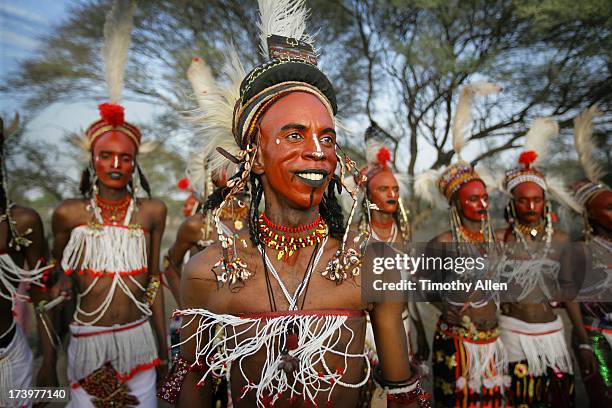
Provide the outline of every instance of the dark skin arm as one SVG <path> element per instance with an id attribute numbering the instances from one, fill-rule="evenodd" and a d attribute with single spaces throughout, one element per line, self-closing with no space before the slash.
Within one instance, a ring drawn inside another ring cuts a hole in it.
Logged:
<path id="1" fill-rule="evenodd" d="M 383 378 L 389 381 L 404 381 L 410 378 L 412 374 L 410 367 L 410 360 L 408 352 L 408 342 L 402 316 L 405 307 L 405 303 L 400 301 L 383 301 L 379 303 L 375 303 L 369 312 L 378 356 Z M 400 277 L 399 271 L 394 270 L 385 272 L 385 275 L 389 274 L 392 276 L 385 276 L 384 280 L 393 281 L 397 281 Z M 398 405 L 389 402 L 388 407 L 399 407 L 404 405 Z M 418 402 L 409 406 L 418 407 Z"/>
<path id="2" fill-rule="evenodd" d="M 220 255 L 220 251 L 217 245 L 213 245 L 195 256 L 185 265 L 181 280 L 181 289 L 180 293 L 184 308 L 207 308 L 206 301 L 216 293 L 216 283 L 211 279 L 212 275 L 211 270 L 213 263 L 209 260 L 216 260 Z M 187 408 L 196 406 L 205 408 L 211 406 L 212 398 L 212 383 L 208 378 L 200 389 L 195 386 L 203 376 L 203 372 L 189 372 L 185 378 L 179 399 L 178 406 L 182 408 Z M 195 338 L 181 345 L 180 355 L 189 362 L 195 362 L 195 353 L 196 343 Z M 197 329 L 198 324 L 197 320 L 181 329 L 181 342 L 189 339 Z"/>
<path id="3" fill-rule="evenodd" d="M 168 363 L 168 355 L 166 329 L 166 320 L 164 306 L 164 301 L 163 288 L 160 287 L 152 306 L 152 324 L 157 338 L 159 358 L 163 361 L 157 370 L 158 376 L 158 382 L 164 379 L 167 373 Z M 151 276 L 158 275 L 159 271 L 160 252 L 161 242 L 165 226 L 167 210 L 165 204 L 159 200 L 150 200 L 148 203 L 151 208 L 152 213 L 151 238 L 149 260 L 149 269 Z"/>
<path id="4" fill-rule="evenodd" d="M 186 253 L 193 247 L 194 247 L 201 238 L 202 215 L 196 214 L 185 219 L 181 224 L 178 229 L 175 241 L 168 251 L 167 255 L 168 265 L 164 273 L 168 283 L 169 288 L 179 306 L 181 305 L 179 293 L 180 287 L 182 263 Z"/>
<path id="5" fill-rule="evenodd" d="M 56 274 L 57 282 L 50 291 L 51 298 L 53 299 L 61 295 L 67 298 L 67 300 L 71 298 L 73 289 L 73 282 L 71 277 L 65 275 L 61 267 L 61 262 L 64 249 L 69 242 L 72 229 L 79 224 L 72 219 L 71 215 L 78 207 L 78 200 L 66 200 L 59 205 L 54 211 L 51 222 L 53 235 L 54 239 L 51 253 L 52 258 L 56 260 L 57 265 L 53 273 Z"/>
<path id="6" fill-rule="evenodd" d="M 29 269 L 34 269 L 40 260 L 43 267 L 48 255 L 48 247 L 44 234 L 43 225 L 39 215 L 35 211 L 28 209 L 23 209 L 23 211 L 19 211 L 18 227 L 24 232 L 29 229 L 33 231 L 26 237 L 32 242 L 29 246 L 25 248 L 25 257 Z M 37 330 L 41 346 L 43 359 L 42 364 L 36 376 L 36 384 L 39 386 L 58 386 L 58 381 L 56 369 L 57 354 L 48 336 L 40 319 L 37 314 Z M 32 285 L 30 293 L 35 308 L 41 300 L 49 300 L 48 294 L 41 290 L 38 286 Z"/>
<path id="7" fill-rule="evenodd" d="M 412 375 L 409 364 L 408 347 L 407 340 L 402 318 L 402 312 L 404 308 L 404 302 L 384 302 L 375 304 L 373 308 L 370 312 L 370 316 L 380 365 L 382 370 L 382 375 L 385 380 L 392 381 L 403 381 L 408 379 Z M 400 407 L 404 406 L 389 402 L 388 407 Z M 418 403 L 415 402 L 411 407 L 418 407 Z"/>

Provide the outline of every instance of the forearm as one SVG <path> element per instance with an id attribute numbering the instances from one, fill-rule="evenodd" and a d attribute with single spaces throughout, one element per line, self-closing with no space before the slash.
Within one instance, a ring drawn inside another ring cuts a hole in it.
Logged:
<path id="1" fill-rule="evenodd" d="M 173 296 L 176 302 L 180 306 L 180 273 L 179 268 L 167 259 L 167 266 L 163 274 L 169 289 Z"/>
<path id="2" fill-rule="evenodd" d="M 573 302 L 565 302 L 564 305 L 571 321 L 575 332 L 581 344 L 589 344 L 589 337 L 585 328 L 584 327 L 582 316 L 579 303 Z"/>
<path id="3" fill-rule="evenodd" d="M 163 287 L 160 286 L 157 294 L 152 306 L 152 313 L 153 327 L 157 338 L 158 346 L 158 353 L 160 360 L 168 360 L 168 348 L 165 313 L 164 306 L 164 298 Z"/>

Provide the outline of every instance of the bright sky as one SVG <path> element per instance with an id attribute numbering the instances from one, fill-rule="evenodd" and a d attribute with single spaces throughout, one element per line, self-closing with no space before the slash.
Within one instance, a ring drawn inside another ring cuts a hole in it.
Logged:
<path id="1" fill-rule="evenodd" d="M 0 0 L 0 78 L 15 69 L 21 61 L 33 53 L 41 43 L 41 39 L 50 34 L 55 26 L 59 25 L 66 17 L 71 5 L 80 0 L 26 0 L 20 1 Z M 52 104 L 26 124 L 25 138 L 41 138 L 48 141 L 58 141 L 68 132 L 78 132 L 84 129 L 98 116 L 97 105 L 100 101 L 90 101 L 74 103 L 67 102 Z M 151 119 L 154 109 L 152 105 L 125 101 L 125 105 L 131 120 L 136 123 L 145 123 Z M 429 168 L 434 158 L 434 150 L 423 140 L 419 140 L 420 151 L 417 169 Z M 10 116 L 19 108 L 12 105 L 12 101 L 0 95 L 0 112 Z M 368 123 L 356 123 L 350 122 L 354 137 L 361 138 Z M 476 143 L 465 148 L 464 156 L 468 159 L 476 156 L 481 149 Z M 400 151 L 400 157 L 406 158 L 406 163 L 400 164 L 402 167 L 407 164 L 408 155 L 405 144 Z M 68 158 L 64 166 L 72 174 L 75 162 Z M 377 115 L 379 122 L 384 123 L 384 106 Z"/>
<path id="2" fill-rule="evenodd" d="M 66 17 L 70 7 L 77 0 L 28 0 L 20 1 L 0 0 L 0 75 L 3 79 L 8 73 L 16 69 L 21 61 L 31 55 L 41 43 L 41 39 L 50 34 L 57 25 L 61 24 Z M 69 103 L 56 103 L 43 110 L 26 125 L 25 139 L 39 138 L 49 141 L 60 141 L 67 132 L 77 132 L 85 129 L 98 117 L 97 106 L 100 101 L 93 101 L 87 102 Z M 151 105 L 126 101 L 125 105 L 130 114 L 130 120 L 136 123 L 145 123 L 151 119 L 154 109 Z M 11 117 L 18 108 L 13 105 L 12 101 L 0 96 L 0 112 Z M 66 167 L 67 172 L 77 177 L 78 171 L 73 160 L 68 157 L 65 163 L 59 164 Z"/>

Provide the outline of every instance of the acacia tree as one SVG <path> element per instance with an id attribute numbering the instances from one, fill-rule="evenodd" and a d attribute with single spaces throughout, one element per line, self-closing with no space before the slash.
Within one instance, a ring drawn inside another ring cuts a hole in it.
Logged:
<path id="1" fill-rule="evenodd" d="M 449 140 L 455 103 L 460 87 L 474 79 L 487 79 L 500 83 L 505 89 L 503 95 L 479 104 L 481 113 L 474 125 L 471 140 L 486 142 L 488 148 L 475 159 L 481 160 L 515 147 L 533 116 L 557 115 L 564 127 L 569 127 L 574 114 L 596 102 L 605 113 L 599 128 L 609 126 L 612 89 L 610 54 L 611 12 L 605 0 L 586 0 L 578 3 L 568 0 L 502 0 L 495 2 L 483 0 L 344 0 L 338 1 L 308 0 L 313 12 L 309 22 L 310 32 L 316 32 L 324 69 L 335 84 L 343 116 L 363 121 L 363 117 L 375 120 L 386 132 L 398 163 L 411 175 L 415 173 L 417 159 L 425 144 L 431 145 L 436 153 L 432 166 L 446 165 L 453 156 Z M 230 39 L 235 43 L 247 69 L 260 61 L 256 3 L 233 0 L 169 1 L 151 0 L 139 3 L 126 78 L 126 99 L 146 101 L 162 108 L 160 116 L 150 124 L 151 131 L 171 140 L 182 125 L 178 113 L 192 106 L 185 75 L 191 56 L 202 56 L 216 70 L 222 63 L 223 45 Z M 68 20 L 59 25 L 36 54 L 24 62 L 19 70 L 4 82 L 2 90 L 20 98 L 29 115 L 58 100 L 105 100 L 100 53 L 104 17 L 111 0 L 87 0 L 73 6 Z M 399 163 L 398 151 L 407 148 L 406 163 Z"/>

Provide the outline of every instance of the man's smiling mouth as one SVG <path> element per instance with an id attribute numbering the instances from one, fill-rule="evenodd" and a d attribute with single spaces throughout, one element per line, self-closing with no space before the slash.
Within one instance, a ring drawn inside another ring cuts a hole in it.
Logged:
<path id="1" fill-rule="evenodd" d="M 306 169 L 293 172 L 298 179 L 304 183 L 316 188 L 323 186 L 330 172 L 322 169 Z"/>

